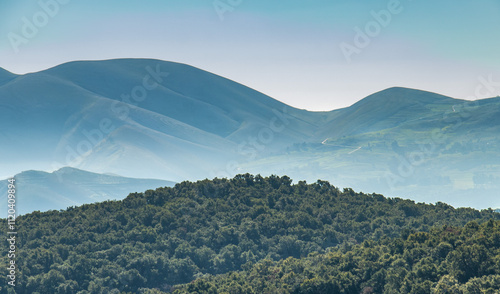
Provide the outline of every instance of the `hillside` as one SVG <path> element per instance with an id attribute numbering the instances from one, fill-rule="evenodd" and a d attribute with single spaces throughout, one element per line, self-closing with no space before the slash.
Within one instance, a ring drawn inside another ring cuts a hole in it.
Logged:
<path id="1" fill-rule="evenodd" d="M 217 293 L 348 293 L 356 294 L 387 293 L 449 293 L 458 294 L 481 293 L 497 293 L 500 289 L 500 269 L 497 262 L 500 257 L 500 222 L 491 221 L 482 225 L 472 222 L 461 228 L 446 226 L 434 229 L 429 233 L 420 232 L 399 238 L 376 241 L 365 241 L 361 244 L 350 246 L 324 254 L 312 254 L 307 257 L 298 259 L 291 257 L 277 262 L 266 259 L 242 271 L 223 275 L 203 277 L 174 291 L 173 293 L 198 293 L 202 294 Z"/>
<path id="2" fill-rule="evenodd" d="M 345 136 L 351 136 L 379 131 L 394 128 L 406 123 L 420 119 L 422 115 L 427 116 L 438 114 L 437 109 L 444 110 L 452 110 L 453 105 L 461 103 L 460 101 L 444 96 L 433 93 L 412 89 L 395 87 L 372 94 L 340 112 L 325 125 L 319 133 L 320 138 L 333 138 Z"/>
<path id="3" fill-rule="evenodd" d="M 319 129 L 312 141 L 289 146 L 286 152 L 243 164 L 241 169 L 252 173 L 273 174 L 285 174 L 306 179 L 310 181 L 318 178 L 327 179 L 342 187 L 351 187 L 366 192 L 376 192 L 393 197 L 406 197 L 429 203 L 441 201 L 457 206 L 483 208 L 499 206 L 500 170 L 500 98 L 485 99 L 473 102 L 453 99 L 432 93 L 404 88 L 391 88 L 369 96 L 350 107 L 333 112 L 330 121 Z M 470 195 L 482 195 L 477 198 Z"/>
<path id="4" fill-rule="evenodd" d="M 35 211 L 60 210 L 72 206 L 78 206 L 88 203 L 101 202 L 107 200 L 120 200 L 124 198 L 132 191 L 143 191 L 154 188 L 165 186 L 173 186 L 175 183 L 169 181 L 149 179 L 141 179 L 127 178 L 115 175 L 99 174 L 89 172 L 72 168 L 66 167 L 50 173 L 39 171 L 26 171 L 19 174 L 15 175 L 16 195 L 17 200 L 16 211 L 18 215 L 29 213 Z M 0 181 L 0 201 L 6 203 L 7 199 L 8 181 Z M 7 214 L 6 210 L 1 212 L 0 217 L 6 218 Z"/>
<path id="5" fill-rule="evenodd" d="M 0 85 L 4 84 L 14 79 L 16 76 L 15 74 L 11 73 L 8 71 L 1 68 L 0 69 Z"/>
<path id="6" fill-rule="evenodd" d="M 64 166 L 72 166 L 97 172 L 109 172 L 136 177 L 159 177 L 176 180 L 205 178 L 213 167 L 224 166 L 227 161 L 238 157 L 238 144 L 252 136 L 257 136 L 263 127 L 269 127 L 271 119 L 285 111 L 287 127 L 273 137 L 265 152 L 279 149 L 308 137 L 311 129 L 323 116 L 290 107 L 263 94 L 232 81 L 187 65 L 157 60 L 134 59 L 72 62 L 40 72 L 18 76 L 8 84 L 0 85 L 0 94 L 3 106 L 0 110 L 0 123 L 3 127 L 2 137 L 10 140 L 11 144 L 1 145 L 0 150 L 7 153 L 15 152 L 17 162 L 6 161 L 6 165 L 16 166 L 22 157 L 24 162 L 37 162 L 40 166 L 44 161 L 50 168 L 54 163 Z M 37 142 L 36 156 L 30 149 Z M 279 121 L 274 124 L 281 129 L 283 123 Z M 142 167 L 146 161 L 149 168 Z"/>
<path id="7" fill-rule="evenodd" d="M 393 197 L 402 197 L 430 203 L 441 201 L 457 206 L 478 208 L 500 207 L 498 192 L 500 188 L 500 97 L 470 102 L 420 90 L 394 87 L 372 94 L 349 107 L 325 112 L 313 112 L 294 108 L 236 82 L 185 64 L 149 59 L 117 59 L 115 60 L 70 62 L 39 72 L 22 75 L 15 75 L 0 69 L 0 140 L 9 144 L 0 144 L 0 152 L 13 155 L 3 158 L 0 174 L 7 175 L 28 170 L 53 170 L 60 167 L 69 166 L 97 173 L 111 173 L 134 178 L 156 178 L 174 181 L 195 180 L 218 177 L 232 177 L 239 173 L 287 175 L 309 181 L 325 179 L 340 187 L 348 187 L 368 193 L 376 192 Z"/>
<path id="8" fill-rule="evenodd" d="M 75 293 L 79 291 L 114 293 L 121 291 L 136 293 L 155 288 L 167 292 L 175 285 L 189 282 L 206 274 L 223 274 L 234 271 L 258 269 L 262 263 L 282 262 L 288 258 L 303 259 L 305 263 L 317 257 L 322 262 L 322 254 L 337 254 L 342 260 L 349 249 L 360 250 L 370 243 L 374 246 L 373 258 L 362 255 L 366 262 L 378 260 L 377 254 L 393 242 L 401 242 L 399 249 L 414 246 L 423 246 L 411 237 L 415 232 L 430 232 L 436 240 L 436 230 L 444 226 L 461 227 L 473 220 L 480 224 L 492 220 L 500 220 L 500 215 L 491 210 L 457 209 L 443 203 L 429 205 L 396 198 L 392 199 L 376 194 L 355 193 L 351 188 L 341 190 L 324 181 L 308 184 L 301 182 L 294 184 L 289 177 L 264 177 L 246 174 L 230 179 L 219 179 L 179 183 L 174 186 L 132 194 L 122 201 L 110 201 L 70 208 L 65 211 L 37 212 L 19 217 L 16 222 L 19 229 L 18 242 L 19 266 L 18 293 L 53 293 L 57 291 L 64 293 Z M 348 272 L 366 268 L 357 258 L 351 265 L 338 269 L 333 267 L 332 271 Z M 1 258 L 5 263 L 7 246 L 1 249 Z M 383 258 L 392 258 L 386 254 L 398 254 L 402 251 L 387 251 Z M 266 272 L 258 272 L 255 279 L 263 279 Z M 404 252 L 404 258 L 418 260 L 419 256 L 410 257 Z M 329 278 L 324 276 L 318 283 L 326 283 Z M 465 281 L 463 276 L 456 273 L 458 279 Z M 373 275 L 380 264 L 375 263 Z M 222 277 L 219 283 L 224 284 L 226 278 Z M 299 281 L 303 272 L 297 272 Z M 6 227 L 5 218 L 0 225 Z M 327 267 L 334 266 L 326 261 Z M 449 240 L 450 244 L 460 245 Z"/>

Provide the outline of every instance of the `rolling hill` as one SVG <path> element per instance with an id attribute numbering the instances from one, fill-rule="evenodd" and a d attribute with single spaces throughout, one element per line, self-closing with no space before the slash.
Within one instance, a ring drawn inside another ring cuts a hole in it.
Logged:
<path id="1" fill-rule="evenodd" d="M 312 112 L 291 107 L 259 92 L 225 78 L 185 64 L 147 59 L 117 59 L 117 60 L 69 62 L 40 72 L 23 75 L 15 75 L 4 70 L 0 70 L 0 134 L 2 154 L 11 154 L 3 159 L 0 173 L 10 174 L 32 169 L 49 170 L 70 166 L 98 173 L 113 173 L 136 178 L 161 178 L 176 181 L 233 176 L 238 173 L 285 174 L 310 181 L 325 179 L 338 185 L 368 192 L 376 192 L 391 196 L 401 196 L 432 203 L 442 201 L 458 206 L 481 208 L 500 206 L 498 195 L 500 175 L 500 97 L 470 102 L 420 90 L 394 87 L 373 94 L 346 108 L 325 112 Z"/>
<path id="2" fill-rule="evenodd" d="M 323 116 L 292 108 L 267 96 L 229 80 L 186 65 L 155 60 L 112 60 L 96 62 L 72 62 L 45 71 L 15 77 L 11 82 L 0 87 L 2 138 L 10 140 L 11 144 L 1 145 L 1 152 L 14 152 L 17 156 L 13 162 L 5 162 L 11 165 L 24 161 L 41 161 L 50 166 L 75 166 L 98 172 L 113 172 L 133 176 L 154 176 L 177 180 L 205 177 L 211 167 L 239 156 L 237 150 L 240 143 L 251 135 L 255 136 L 272 121 L 278 128 L 282 126 L 272 119 L 285 110 L 287 127 L 277 135 L 267 133 L 263 135 L 274 136 L 265 153 L 307 138 L 311 130 Z M 140 165 L 145 162 L 149 164 L 150 173 Z M 35 140 L 37 148 L 36 154 L 31 150 Z M 187 171 L 186 166 L 197 167 Z"/>

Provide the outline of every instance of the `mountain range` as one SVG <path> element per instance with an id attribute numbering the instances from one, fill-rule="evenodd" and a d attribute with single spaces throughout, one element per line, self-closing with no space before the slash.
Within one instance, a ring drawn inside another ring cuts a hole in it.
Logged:
<path id="1" fill-rule="evenodd" d="M 112 173 L 134 178 L 161 178 L 176 182 L 217 177 L 230 177 L 237 173 L 284 174 L 309 181 L 325 179 L 340 187 L 351 187 L 368 193 L 375 192 L 427 202 L 444 201 L 456 206 L 482 208 L 499 206 L 498 193 L 500 174 L 500 98 L 466 101 L 420 90 L 397 87 L 383 90 L 367 97 L 349 107 L 326 112 L 315 112 L 294 108 L 236 82 L 185 64 L 147 59 L 115 59 L 117 60 L 71 62 L 35 73 L 16 75 L 0 69 L 0 125 L 1 151 L 4 156 L 0 172 L 4 174 L 34 169 L 53 170 L 68 166 L 96 173 Z"/>
<path id="2" fill-rule="evenodd" d="M 109 200 L 121 200 L 131 193 L 136 192 L 140 192 L 161 187 L 172 187 L 175 183 L 169 181 L 149 179 L 141 179 L 129 178 L 108 174 L 97 174 L 69 167 L 65 167 L 51 173 L 31 170 L 23 172 L 14 176 L 16 189 L 16 214 L 20 215 L 36 211 L 59 210 L 74 206 Z M 4 180 L 0 182 L 0 202 L 7 203 L 8 180 Z M 7 209 L 0 211 L 0 217 L 6 217 L 7 213 Z"/>

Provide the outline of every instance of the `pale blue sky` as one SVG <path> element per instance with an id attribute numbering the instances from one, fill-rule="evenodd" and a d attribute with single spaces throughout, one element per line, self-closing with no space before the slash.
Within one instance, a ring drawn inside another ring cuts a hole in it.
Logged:
<path id="1" fill-rule="evenodd" d="M 256 89 L 293 106 L 313 110 L 328 110 L 348 106 L 367 95 L 392 86 L 402 86 L 422 89 L 462 98 L 473 96 L 479 77 L 492 75 L 494 81 L 500 81 L 500 0 L 473 1 L 465 0 L 420 1 L 402 0 L 397 6 L 401 12 L 391 15 L 391 21 L 371 38 L 368 45 L 351 56 L 351 62 L 347 61 L 340 48 L 341 43 L 352 44 L 356 34 L 355 27 L 363 29 L 375 19 L 371 12 L 387 11 L 388 4 L 399 2 L 392 0 L 361 1 L 357 0 L 293 0 L 285 1 L 241 0 L 221 0 L 221 2 L 237 4 L 221 20 L 211 0 L 169 0 L 129 1 L 65 0 L 68 4 L 59 4 L 59 11 L 25 43 L 20 43 L 15 51 L 9 39 L 9 32 L 22 37 L 23 16 L 31 21 L 43 11 L 38 1 L 3 0 L 0 4 L 0 66 L 15 73 L 33 72 L 73 60 L 103 59 L 133 57 L 161 59 L 186 63 L 226 77 Z M 500 95 L 499 87 L 491 96 Z M 41 0 L 46 4 L 56 0 Z"/>

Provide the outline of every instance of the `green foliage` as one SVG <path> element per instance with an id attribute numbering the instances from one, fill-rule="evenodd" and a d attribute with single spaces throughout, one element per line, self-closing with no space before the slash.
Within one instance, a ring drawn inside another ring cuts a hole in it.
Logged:
<path id="1" fill-rule="evenodd" d="M 18 268 L 17 293 L 155 293 L 170 292 L 176 287 L 190 293 L 382 293 L 399 293 L 405 289 L 413 293 L 446 287 L 437 285 L 446 274 L 470 289 L 496 289 L 499 257 L 491 252 L 500 245 L 498 224 L 490 219 L 500 220 L 500 215 L 491 210 L 455 209 L 442 203 L 429 205 L 401 199 L 389 199 L 377 194 L 356 193 L 351 189 L 340 190 L 324 181 L 308 184 L 302 182 L 293 185 L 290 178 L 273 176 L 265 178 L 246 174 L 230 179 L 219 179 L 180 183 L 173 187 L 131 194 L 122 201 L 111 201 L 44 213 L 35 212 L 18 218 Z M 0 248 L 2 262 L 6 263 L 7 247 Z M 6 227 L 6 220 L 0 220 L 0 225 Z M 7 293 L 5 286 L 0 293 Z"/>
<path id="2" fill-rule="evenodd" d="M 498 264 L 500 257 L 500 247 L 493 236 L 500 232 L 500 221 L 484 223 L 479 226 L 475 223 L 470 223 L 464 228 L 451 228 L 446 226 L 432 229 L 430 233 L 412 233 L 405 239 L 400 238 L 392 239 L 385 238 L 377 241 L 367 240 L 348 249 L 336 249 L 324 254 L 313 253 L 299 259 L 291 257 L 277 261 L 262 260 L 249 269 L 222 275 L 205 277 L 197 280 L 193 284 L 203 283 L 213 285 L 218 289 L 227 289 L 232 285 L 253 290 L 243 293 L 287 293 L 291 294 L 318 293 L 350 293 L 354 294 L 385 293 L 418 293 L 449 294 L 500 293 L 500 268 Z M 175 294 L 191 293 L 188 286 L 177 286 Z M 402 244 L 402 251 L 393 251 Z M 449 252 L 443 257 L 445 251 Z"/>

